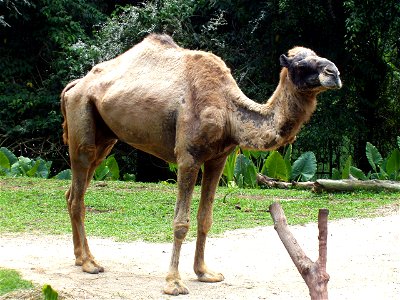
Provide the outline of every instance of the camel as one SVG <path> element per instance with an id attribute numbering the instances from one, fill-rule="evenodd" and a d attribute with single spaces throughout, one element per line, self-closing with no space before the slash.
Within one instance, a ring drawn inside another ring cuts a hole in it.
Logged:
<path id="1" fill-rule="evenodd" d="M 282 67 L 279 84 L 273 94 L 265 104 L 259 104 L 249 99 L 239 88 L 226 64 L 218 57 L 211 53 L 180 48 L 169 35 L 151 34 L 128 51 L 113 59 L 94 66 L 87 75 L 68 84 L 61 94 L 61 109 L 64 117 L 63 128 L 64 142 L 69 145 L 72 179 L 71 185 L 66 194 L 67 205 L 72 225 L 75 263 L 88 273 L 104 272 L 104 268 L 96 262 L 89 249 L 84 224 L 85 214 L 84 195 L 96 168 L 110 152 L 118 139 L 136 148 L 178 165 L 177 184 L 178 189 L 173 224 L 174 239 L 171 259 L 164 292 L 171 295 L 188 294 L 188 289 L 182 280 L 178 269 L 181 246 L 189 229 L 191 200 L 199 169 L 204 165 L 201 186 L 201 198 L 197 215 L 198 228 L 194 264 L 194 271 L 199 281 L 208 282 L 218 282 L 224 280 L 223 275 L 208 268 L 204 259 L 205 246 L 207 234 L 212 224 L 212 210 L 215 192 L 227 157 L 238 144 L 241 148 L 271 150 L 293 142 L 302 125 L 309 120 L 316 107 L 316 96 L 323 91 L 340 88 L 342 84 L 335 63 L 316 55 L 312 50 L 297 46 L 279 58 Z"/>

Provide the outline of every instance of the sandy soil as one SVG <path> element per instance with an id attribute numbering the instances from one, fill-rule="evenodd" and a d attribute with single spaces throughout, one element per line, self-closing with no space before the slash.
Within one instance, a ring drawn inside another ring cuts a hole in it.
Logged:
<path id="1" fill-rule="evenodd" d="M 71 236 L 4 235 L 0 239 L 0 266 L 19 270 L 25 278 L 41 285 L 49 284 L 68 299 L 178 299 L 173 297 L 161 294 L 172 248 L 171 244 L 150 244 L 142 242 L 124 243 L 115 242 L 109 239 L 89 238 L 91 250 L 106 269 L 105 273 L 94 275 L 83 273 L 80 268 L 73 265 L 74 261 Z M 188 242 L 183 246 L 181 258 L 181 274 L 190 289 L 190 294 L 177 298 L 179 299 L 309 299 L 307 287 L 295 268 L 273 227 L 269 226 L 246 230 L 240 230 L 229 232 L 222 237 L 209 239 L 206 250 L 206 258 L 209 266 L 225 275 L 225 282 L 209 284 L 198 282 L 192 270 L 195 242 Z M 371 219 L 350 219 L 328 222 L 328 260 L 327 271 L 330 275 L 329 288 L 329 299 L 399 299 L 400 291 L 400 213 L 394 215 Z M 314 261 L 317 257 L 317 238 L 318 232 L 316 223 L 303 226 L 292 226 L 291 230 L 306 253 Z"/>

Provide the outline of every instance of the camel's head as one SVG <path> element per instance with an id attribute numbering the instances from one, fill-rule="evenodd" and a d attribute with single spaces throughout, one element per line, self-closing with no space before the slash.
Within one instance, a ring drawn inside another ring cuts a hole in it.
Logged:
<path id="1" fill-rule="evenodd" d="M 329 89 L 338 89 L 343 86 L 339 77 L 340 73 L 334 63 L 324 58 L 317 56 L 315 52 L 309 49 L 301 47 L 296 47 L 288 51 L 288 56 L 282 54 L 280 57 L 281 66 L 287 68 L 288 70 L 289 77 L 297 88 L 302 91 L 313 91 L 320 92 Z"/>

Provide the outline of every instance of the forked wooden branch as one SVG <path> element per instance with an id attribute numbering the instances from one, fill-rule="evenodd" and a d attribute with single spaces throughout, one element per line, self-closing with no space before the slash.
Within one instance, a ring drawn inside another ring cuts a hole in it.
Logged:
<path id="1" fill-rule="evenodd" d="M 275 202 L 270 205 L 269 210 L 274 222 L 274 227 L 291 258 L 307 285 L 309 289 L 310 295 L 312 300 L 323 300 L 328 299 L 328 295 L 327 284 L 329 280 L 329 276 L 326 272 L 327 250 L 327 223 L 329 211 L 328 209 L 320 209 L 318 214 L 319 242 L 319 257 L 316 262 L 312 262 L 306 255 L 297 242 L 295 238 L 288 228 L 287 220 L 281 205 L 277 202 Z"/>

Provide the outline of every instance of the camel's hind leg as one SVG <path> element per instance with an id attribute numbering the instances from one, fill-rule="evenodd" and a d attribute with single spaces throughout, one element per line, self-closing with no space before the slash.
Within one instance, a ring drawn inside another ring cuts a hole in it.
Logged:
<path id="1" fill-rule="evenodd" d="M 204 261 L 204 253 L 207 234 L 211 227 L 212 223 L 212 211 L 215 193 L 220 177 L 226 161 L 226 157 L 223 157 L 216 160 L 208 161 L 204 164 L 204 171 L 202 181 L 201 197 L 197 217 L 198 230 L 194 266 L 194 270 L 198 277 L 199 281 L 210 282 L 218 282 L 224 280 L 224 276 L 220 273 L 211 271 L 206 265 Z"/>
<path id="2" fill-rule="evenodd" d="M 103 272 L 104 268 L 97 264 L 92 255 L 89 249 L 84 225 L 85 215 L 84 195 L 96 168 L 104 158 L 110 151 L 116 140 L 110 138 L 106 140 L 96 126 L 95 114 L 90 103 L 86 103 L 83 107 L 78 108 L 74 111 L 68 111 L 67 116 L 69 120 L 68 124 L 70 157 L 72 173 L 72 181 L 71 186 L 66 195 L 68 209 L 71 221 L 73 236 L 74 248 L 74 252 L 76 259 L 75 264 L 81 266 L 84 272 L 95 273 Z"/>

